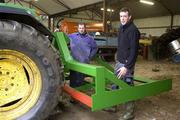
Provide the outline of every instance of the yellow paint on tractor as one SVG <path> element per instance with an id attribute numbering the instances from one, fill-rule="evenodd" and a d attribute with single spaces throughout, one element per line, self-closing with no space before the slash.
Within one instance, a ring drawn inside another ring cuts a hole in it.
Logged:
<path id="1" fill-rule="evenodd" d="M 40 95 L 42 84 L 41 76 L 40 71 L 34 62 L 34 61 L 24 54 L 17 51 L 4 49 L 0 51 L 0 120 L 8 120 L 15 119 L 21 116 L 25 113 L 29 111 L 36 103 Z"/>

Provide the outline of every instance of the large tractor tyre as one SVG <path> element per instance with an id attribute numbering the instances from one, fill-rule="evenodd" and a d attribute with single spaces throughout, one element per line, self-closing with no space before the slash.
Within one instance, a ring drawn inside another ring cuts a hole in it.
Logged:
<path id="1" fill-rule="evenodd" d="M 57 53 L 46 36 L 43 35 L 30 26 L 23 24 L 21 24 L 15 21 L 4 21 L 0 20 L 0 120 L 9 120 L 13 119 L 20 120 L 42 120 L 48 117 L 53 109 L 56 105 L 58 101 L 58 96 L 60 92 L 60 85 L 62 82 L 62 75 L 61 77 L 62 72 L 60 64 L 59 57 Z"/>

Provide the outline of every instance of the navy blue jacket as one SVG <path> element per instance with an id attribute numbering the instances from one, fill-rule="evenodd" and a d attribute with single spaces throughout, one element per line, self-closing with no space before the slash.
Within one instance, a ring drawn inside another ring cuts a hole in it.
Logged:
<path id="1" fill-rule="evenodd" d="M 121 63 L 125 64 L 125 67 L 128 69 L 133 69 L 135 64 L 138 53 L 139 41 L 140 37 L 140 33 L 136 26 L 135 26 L 133 22 L 131 22 L 127 23 L 128 24 L 122 26 L 122 25 L 120 26 L 118 36 L 118 41 L 117 56 L 117 60 Z"/>

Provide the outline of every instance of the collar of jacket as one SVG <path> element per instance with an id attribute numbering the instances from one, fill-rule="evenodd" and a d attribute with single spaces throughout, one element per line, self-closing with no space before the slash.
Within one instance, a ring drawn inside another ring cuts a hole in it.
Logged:
<path id="1" fill-rule="evenodd" d="M 86 32 L 83 34 L 82 34 L 78 32 L 75 34 L 78 35 L 85 37 L 83 36 L 87 36 L 87 32 Z"/>
<path id="2" fill-rule="evenodd" d="M 130 21 L 124 25 L 120 25 L 120 29 L 124 31 L 132 22 L 133 21 Z"/>

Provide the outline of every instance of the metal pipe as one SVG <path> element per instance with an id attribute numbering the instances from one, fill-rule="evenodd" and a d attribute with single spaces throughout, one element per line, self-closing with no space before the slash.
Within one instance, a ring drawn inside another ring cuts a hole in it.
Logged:
<path id="1" fill-rule="evenodd" d="M 108 1 L 104 0 L 103 3 L 103 9 L 104 7 L 103 14 L 103 30 L 106 34 L 107 30 L 107 20 L 106 7 L 106 2 Z"/>
<path id="2" fill-rule="evenodd" d="M 174 14 L 171 9 L 166 6 L 161 0 L 155 0 L 158 2 L 170 13 L 171 17 L 170 25 L 170 29 L 174 28 L 173 27 Z"/>

